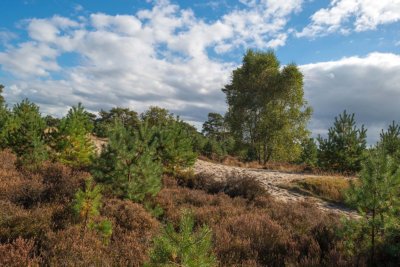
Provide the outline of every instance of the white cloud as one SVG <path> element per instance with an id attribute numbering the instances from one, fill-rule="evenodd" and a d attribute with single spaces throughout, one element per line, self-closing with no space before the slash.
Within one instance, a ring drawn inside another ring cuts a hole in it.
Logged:
<path id="1" fill-rule="evenodd" d="M 400 0 L 331 0 L 329 7 L 320 9 L 311 16 L 311 23 L 296 35 L 300 37 L 305 36 L 310 37 L 329 34 L 335 32 L 346 34 L 353 30 L 358 32 L 376 29 L 379 25 L 397 22 L 400 20 Z"/>
<path id="2" fill-rule="evenodd" d="M 311 105 L 314 109 L 314 114 L 311 125 L 314 133 L 326 133 L 326 130 L 332 125 L 334 118 L 345 109 L 350 112 L 355 113 L 357 121 L 364 124 L 368 129 L 368 139 L 370 144 L 374 143 L 378 140 L 380 130 L 393 120 L 400 122 L 400 105 L 397 103 L 400 98 L 400 55 L 388 53 L 372 53 L 365 57 L 354 56 L 335 61 L 315 63 L 300 66 L 305 76 L 305 95 Z"/>
<path id="3" fill-rule="evenodd" d="M 167 1 L 156 1 L 152 9 L 140 10 L 136 15 L 109 15 L 100 13 L 92 14 L 86 18 L 77 20 L 56 16 L 46 19 L 32 19 L 28 21 L 27 28 L 30 39 L 0 53 L 0 64 L 2 69 L 11 73 L 16 77 L 5 90 L 11 102 L 27 97 L 40 104 L 45 113 L 63 114 L 67 106 L 73 105 L 80 101 L 93 111 L 114 106 L 128 106 L 140 112 L 150 105 L 160 105 L 182 115 L 182 118 L 192 121 L 202 121 L 209 111 L 225 112 L 224 97 L 220 89 L 228 81 L 235 64 L 210 58 L 208 51 L 211 49 L 220 54 L 226 53 L 236 48 L 275 48 L 286 44 L 286 25 L 291 14 L 300 11 L 303 0 L 271 1 L 253 1 L 241 10 L 236 9 L 213 21 L 205 21 L 195 16 L 191 9 L 183 9 Z M 65 53 L 74 53 L 77 57 L 76 64 L 65 66 L 59 62 Z"/>

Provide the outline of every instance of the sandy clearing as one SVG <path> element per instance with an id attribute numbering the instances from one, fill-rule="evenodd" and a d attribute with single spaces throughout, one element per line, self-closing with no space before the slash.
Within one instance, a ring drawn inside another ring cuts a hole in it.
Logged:
<path id="1" fill-rule="evenodd" d="M 280 187 L 281 184 L 288 184 L 295 180 L 303 179 L 307 177 L 320 177 L 315 175 L 287 173 L 260 169 L 255 169 L 229 166 L 200 160 L 197 160 L 194 167 L 194 171 L 196 174 L 200 173 L 204 173 L 213 177 L 217 180 L 224 180 L 233 175 L 244 175 L 252 177 L 262 183 L 270 194 L 277 199 L 284 202 L 299 201 L 310 201 L 316 204 L 316 206 L 322 210 L 339 214 L 351 217 L 358 217 L 357 212 L 338 205 L 327 202 L 315 197 L 304 196 L 304 195 L 293 192 Z"/>

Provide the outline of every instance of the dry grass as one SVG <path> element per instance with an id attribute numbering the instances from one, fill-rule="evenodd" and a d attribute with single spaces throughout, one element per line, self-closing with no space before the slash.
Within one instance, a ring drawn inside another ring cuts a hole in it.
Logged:
<path id="1" fill-rule="evenodd" d="M 345 194 L 346 190 L 350 187 L 350 179 L 345 177 L 335 176 L 337 177 L 313 177 L 295 181 L 289 185 L 289 189 L 297 191 L 301 193 L 314 196 L 329 201 L 339 203 L 344 203 L 345 199 Z"/>

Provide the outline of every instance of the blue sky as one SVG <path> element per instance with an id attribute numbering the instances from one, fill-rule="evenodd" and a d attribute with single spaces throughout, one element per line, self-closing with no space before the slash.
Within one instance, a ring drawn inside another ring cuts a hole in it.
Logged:
<path id="1" fill-rule="evenodd" d="M 370 144 L 376 141 L 381 129 L 394 120 L 399 120 L 400 78 L 400 0 L 283 0 L 191 1 L 90 0 L 84 1 L 50 0 L 1 0 L 0 8 L 0 82 L 6 85 L 5 95 L 10 105 L 27 97 L 40 105 L 43 113 L 63 115 L 70 106 L 82 102 L 91 112 L 119 105 L 129 107 L 141 112 L 151 105 L 158 105 L 169 109 L 195 125 L 201 125 L 209 112 L 224 112 L 226 108 L 223 94 L 220 90 L 229 80 L 231 71 L 238 66 L 246 49 L 274 50 L 282 64 L 296 62 L 304 73 L 304 85 L 306 98 L 315 110 L 310 126 L 314 135 L 326 132 L 334 117 L 344 109 L 355 112 L 359 122 L 367 125 Z"/>

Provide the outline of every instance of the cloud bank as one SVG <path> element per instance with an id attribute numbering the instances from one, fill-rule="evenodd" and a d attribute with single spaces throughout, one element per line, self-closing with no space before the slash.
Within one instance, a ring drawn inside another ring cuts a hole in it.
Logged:
<path id="1" fill-rule="evenodd" d="M 364 123 L 368 130 L 367 134 L 369 143 L 372 144 L 378 139 L 381 129 L 386 127 L 393 120 L 400 122 L 400 107 L 399 103 L 400 97 L 400 56 L 395 54 L 387 53 L 372 53 L 365 57 L 350 57 L 335 61 L 303 65 L 301 68 L 305 76 L 305 91 L 306 97 L 314 109 L 314 115 L 311 124 L 314 134 L 324 134 L 333 123 L 335 117 L 345 109 L 349 112 L 356 114 L 356 119 L 360 125 Z"/>

